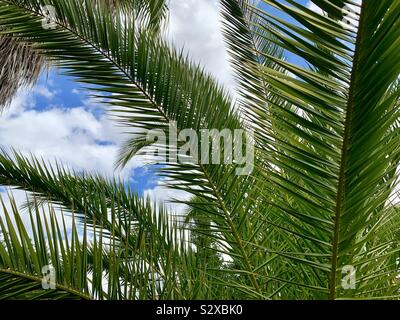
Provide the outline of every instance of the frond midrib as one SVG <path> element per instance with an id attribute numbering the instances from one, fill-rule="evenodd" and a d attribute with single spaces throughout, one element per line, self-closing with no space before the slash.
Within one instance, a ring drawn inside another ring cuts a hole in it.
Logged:
<path id="1" fill-rule="evenodd" d="M 9 269 L 0 268 L 0 273 L 6 274 L 26 279 L 37 283 L 40 284 L 42 283 L 42 277 L 37 276 L 20 272 L 15 270 Z M 92 297 L 77 290 L 72 288 L 65 285 L 62 285 L 56 282 L 55 284 L 56 288 L 56 289 L 67 292 L 72 295 L 78 296 L 82 299 L 87 300 L 92 300 Z"/>
<path id="2" fill-rule="evenodd" d="M 108 55 L 99 47 L 87 39 L 83 37 L 77 32 L 65 25 L 55 21 L 58 26 L 66 30 L 78 38 L 87 45 L 94 49 L 97 53 L 101 55 L 119 70 L 125 78 L 139 89 L 150 102 L 160 113 L 167 123 L 171 121 L 171 120 L 165 112 L 137 82 L 137 81 L 128 74 L 124 68 L 115 61 L 112 57 Z M 205 167 L 199 164 L 199 168 L 206 179 L 218 200 L 217 200 L 227 219 L 228 224 L 232 231 L 236 235 L 235 239 L 245 262 L 246 267 L 250 273 L 250 279 L 254 287 L 259 294 L 261 292 L 259 288 L 249 261 L 248 257 L 235 226 L 230 218 L 224 199 L 217 192 L 218 188 L 212 180 Z M 30 12 L 41 17 L 45 16 L 36 11 L 14 3 L 12 0 L 3 0 L 18 7 L 22 10 Z"/>
<path id="3" fill-rule="evenodd" d="M 209 182 L 214 194 L 216 197 L 224 213 L 225 218 L 228 224 L 239 247 L 239 249 L 244 259 L 245 265 L 249 272 L 250 272 L 249 276 L 252 283 L 257 293 L 261 295 L 261 292 L 256 279 L 253 273 L 253 269 L 250 263 L 250 261 L 245 250 L 239 234 L 230 216 L 229 210 L 226 208 L 225 203 L 222 197 L 211 181 L 211 179 L 203 165 L 200 164 L 201 169 L 202 168 L 206 178 L 208 182 Z"/>
<path id="4" fill-rule="evenodd" d="M 364 32 L 366 15 L 365 14 L 366 1 L 364 0 L 362 4 L 361 9 L 354 56 L 349 92 L 348 102 L 346 108 L 343 143 L 342 145 L 337 194 L 334 220 L 333 237 L 332 259 L 332 263 L 329 281 L 329 298 L 333 300 L 336 299 L 337 293 L 336 287 L 339 250 L 339 238 L 341 219 L 343 212 L 345 198 L 346 172 L 349 153 L 349 149 L 351 145 L 352 125 L 352 120 L 354 109 L 356 91 L 359 79 L 360 55 L 361 46 L 364 41 Z"/>
<path id="5" fill-rule="evenodd" d="M 106 52 L 96 45 L 80 35 L 80 34 L 64 24 L 62 24 L 58 21 L 54 21 L 55 24 L 73 34 L 83 42 L 94 49 L 105 58 L 119 70 L 123 75 L 125 77 L 134 84 L 151 103 L 163 116 L 168 122 L 169 119 L 165 113 L 151 97 L 137 82 L 137 81 L 128 74 L 124 68 L 113 59 L 110 55 L 106 54 Z M 11 0 L 4 0 L 17 6 L 23 10 L 29 11 L 34 14 L 45 18 L 45 16 L 34 10 L 31 10 L 23 6 L 16 4 Z"/>

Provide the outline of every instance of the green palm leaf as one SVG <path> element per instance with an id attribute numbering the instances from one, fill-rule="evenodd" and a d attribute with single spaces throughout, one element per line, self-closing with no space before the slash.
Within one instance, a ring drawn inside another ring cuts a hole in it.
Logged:
<path id="1" fill-rule="evenodd" d="M 59 167 L 54 169 L 34 159 L 30 160 L 19 155 L 0 157 L 0 183 L 34 192 L 28 208 L 35 209 L 46 201 L 63 206 L 85 229 L 91 229 L 96 236 L 91 243 L 73 236 L 73 255 L 83 270 L 70 286 L 93 298 L 248 298 L 277 299 L 398 298 L 398 210 L 390 201 L 396 189 L 400 151 L 398 142 L 399 116 L 399 75 L 400 3 L 388 0 L 377 2 L 364 0 L 360 6 L 350 0 L 313 0 L 323 13 L 316 13 L 294 0 L 264 0 L 256 7 L 253 1 L 221 0 L 225 35 L 239 87 L 240 98 L 236 105 L 218 84 L 198 66 L 168 45 L 159 35 L 165 12 L 165 1 L 142 1 L 146 11 L 116 5 L 113 12 L 89 1 L 48 1 L 56 10 L 55 28 L 42 28 L 44 13 L 39 0 L 0 0 L 0 34 L 31 45 L 33 50 L 49 59 L 105 100 L 118 121 L 134 132 L 123 146 L 117 164 L 123 167 L 133 156 L 155 147 L 146 140 L 148 130 L 169 131 L 173 127 L 179 132 L 185 129 L 253 129 L 255 136 L 254 172 L 247 176 L 236 176 L 237 164 L 204 164 L 194 161 L 183 163 L 176 161 L 163 163 L 160 170 L 172 187 L 189 192 L 193 195 L 185 221 L 191 244 L 187 247 L 182 239 L 185 227 L 169 225 L 166 212 L 157 213 L 149 203 L 127 190 L 122 183 L 87 175 L 82 176 Z M 2 252 L 5 262 L 11 265 L 6 251 L 16 250 L 27 270 L 36 264 L 22 259 L 30 246 L 8 237 Z M 108 275 L 108 290 L 103 290 L 101 276 L 95 277 L 91 287 L 84 280 L 87 270 Z M 344 8 L 359 7 L 350 27 L 343 22 L 347 17 Z M 56 257 L 55 244 L 61 235 L 48 235 L 50 256 Z M 344 281 L 349 270 L 355 271 L 354 286 L 347 287 Z M 2 228 L 4 235 L 13 230 L 6 218 Z M 43 221 L 56 226 L 56 220 L 48 217 Z M 11 283 L 20 281 L 12 274 Z"/>
<path id="2" fill-rule="evenodd" d="M 398 4 L 391 1 L 383 1 L 378 4 L 363 0 L 360 14 L 357 18 L 358 32 L 354 33 L 344 28 L 339 19 L 339 11 L 345 4 L 353 5 L 346 1 L 337 4 L 327 1 L 313 1 L 330 15 L 319 15 L 294 1 L 264 1 L 258 8 L 247 3 L 243 6 L 258 18 L 245 21 L 257 27 L 249 28 L 243 22 L 242 29 L 283 50 L 287 56 L 292 55 L 302 59 L 307 65 L 288 63 L 285 58 L 271 54 L 262 48 L 252 48 L 254 52 L 284 69 L 280 70 L 259 62 L 254 68 L 254 61 L 248 58 L 243 65 L 254 77 L 249 79 L 248 87 L 263 81 L 269 84 L 273 96 L 255 92 L 258 100 L 249 98 L 244 102 L 251 106 L 254 114 L 250 119 L 256 129 L 259 145 L 268 168 L 262 174 L 270 184 L 268 188 L 268 201 L 274 202 L 266 216 L 277 220 L 275 227 L 293 233 L 294 237 L 287 239 L 294 250 L 303 256 L 286 255 L 297 265 L 301 264 L 296 285 L 303 283 L 302 278 L 307 277 L 307 282 L 329 289 L 329 298 L 380 294 L 387 285 L 385 276 L 366 281 L 365 277 L 378 271 L 392 249 L 397 251 L 397 246 L 392 247 L 388 242 L 370 243 L 376 232 L 385 232 L 381 225 L 385 215 L 384 207 L 396 184 L 396 177 L 387 174 L 397 168 L 399 147 L 395 140 L 397 134 L 399 90 L 389 90 L 400 74 L 397 62 L 399 9 Z M 347 265 L 356 266 L 359 279 L 355 290 L 345 290 L 341 288 L 342 268 Z M 268 7 L 290 16 L 295 22 L 270 14 Z M 226 8 L 240 2 L 226 1 Z M 230 37 L 234 39 L 236 29 L 230 28 Z M 307 257 L 308 253 L 319 254 L 320 258 Z M 283 131 L 276 133 L 277 125 Z M 271 193 L 276 196 L 269 201 Z M 321 271 L 317 273 L 315 263 Z M 253 28 L 266 31 L 261 33 Z M 396 292 L 397 284 L 391 291 Z M 279 279 L 284 282 L 290 279 Z"/>

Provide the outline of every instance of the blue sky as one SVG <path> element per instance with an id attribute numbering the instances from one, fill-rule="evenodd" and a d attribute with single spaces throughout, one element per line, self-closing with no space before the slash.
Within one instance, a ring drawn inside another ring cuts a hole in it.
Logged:
<path id="1" fill-rule="evenodd" d="M 163 203 L 171 211 L 181 214 L 185 207 L 170 201 L 174 199 L 188 199 L 188 193 L 167 188 L 155 175 L 150 166 L 143 166 L 142 159 L 133 159 L 123 171 L 115 171 L 114 166 L 119 147 L 124 139 L 121 130 L 107 116 L 105 106 L 88 96 L 88 92 L 70 78 L 61 74 L 60 70 L 53 70 L 40 77 L 38 83 L 32 88 L 21 90 L 12 103 L 10 109 L 0 117 L 0 147 L 12 147 L 26 154 L 30 153 L 51 163 L 58 159 L 74 170 L 94 171 L 103 175 L 121 177 L 135 190 L 155 203 Z M 218 0 L 171 0 L 168 37 L 178 48 L 184 48 L 193 60 L 199 63 L 229 90 L 233 91 L 234 82 L 223 40 L 218 9 Z M 27 195 L 22 191 L 13 190 L 13 195 L 18 205 L 25 203 Z M 0 188 L 0 195 L 5 201 L 6 207 L 11 208 L 4 188 Z M 319 9 L 306 0 L 299 0 L 303 4 L 307 4 L 313 10 Z M 302 63 L 294 57 L 290 57 L 289 62 Z M 72 226 L 71 217 L 66 218 Z M 27 219 L 26 226 L 30 225 Z"/>
<path id="2" fill-rule="evenodd" d="M 0 118 L 0 146 L 12 146 L 22 152 L 31 153 L 48 161 L 61 160 L 67 165 L 75 170 L 95 171 L 107 176 L 117 175 L 127 181 L 132 188 L 156 201 L 166 201 L 171 198 L 187 197 L 180 192 L 169 190 L 162 186 L 150 166 L 144 167 L 141 159 L 133 159 L 123 171 L 114 172 L 114 165 L 120 144 L 124 139 L 120 129 L 106 116 L 105 106 L 88 96 L 88 92 L 70 78 L 61 74 L 60 70 L 52 70 L 41 76 L 39 81 L 33 88 L 21 90 L 12 103 L 11 109 Z M 193 59 L 202 64 L 228 89 L 233 89 L 233 80 L 220 28 L 217 0 L 173 0 L 170 4 L 171 12 L 168 37 L 180 48 L 184 47 Z M 308 0 L 300 0 L 305 5 Z"/>
<path id="3" fill-rule="evenodd" d="M 80 84 L 74 81 L 74 78 L 62 74 L 61 70 L 52 70 L 42 75 L 34 88 L 29 93 L 29 97 L 34 103 L 32 109 L 39 113 L 52 112 L 56 110 L 62 110 L 67 113 L 76 110 L 80 113 L 93 116 L 91 120 L 95 123 L 102 123 L 107 117 L 107 111 L 106 106 L 99 101 L 90 98 L 90 93 Z M 132 189 L 137 190 L 141 195 L 145 190 L 154 188 L 157 184 L 157 179 L 154 174 L 154 169 L 149 166 L 134 165 L 128 166 L 128 170 L 121 175 L 130 185 Z M 92 142 L 100 148 L 106 148 L 111 147 L 118 148 L 124 135 L 115 128 L 116 132 L 101 134 L 100 135 L 92 134 L 93 141 Z M 81 123 L 73 124 L 71 134 L 84 136 L 91 135 L 91 129 L 89 125 L 86 129 L 84 116 Z M 99 172 L 111 177 L 112 173 L 109 169 L 102 172 L 95 166 L 91 167 L 83 164 L 74 166 L 74 169 L 79 169 Z M 121 173 L 117 171 L 115 173 L 118 177 Z M 100 130 L 106 130 L 106 128 L 100 127 Z M 80 120 L 76 119 L 77 123 Z M 121 134 L 121 137 L 116 136 Z"/>

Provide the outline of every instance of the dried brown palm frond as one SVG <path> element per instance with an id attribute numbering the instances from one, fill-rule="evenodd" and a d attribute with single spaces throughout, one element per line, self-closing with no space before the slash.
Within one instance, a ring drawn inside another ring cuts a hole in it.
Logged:
<path id="1" fill-rule="evenodd" d="M 39 55 L 32 50 L 28 44 L 20 43 L 15 40 L 5 36 L 0 36 L 0 111 L 4 109 L 11 101 L 17 92 L 19 88 L 33 85 L 37 80 L 40 74 L 48 65 L 46 62 L 45 58 Z"/>
<path id="2" fill-rule="evenodd" d="M 19 42 L 9 37 L 0 36 L 0 112 L 4 110 L 10 103 L 20 88 L 27 87 L 34 85 L 42 71 L 49 66 L 44 57 L 41 56 L 34 51 L 29 44 Z M 117 0 L 102 0 L 112 8 L 114 8 Z"/>
<path id="3" fill-rule="evenodd" d="M 42 71 L 46 69 L 49 65 L 45 58 L 34 52 L 34 50 L 27 43 L 20 43 L 13 39 L 4 36 L 0 36 L 0 112 L 8 106 L 20 87 L 28 87 L 34 85 Z M 157 26 L 159 21 L 164 17 L 166 7 L 165 0 L 159 0 L 153 1 L 141 0 L 137 2 L 130 0 L 95 0 L 99 3 L 105 4 L 113 11 L 118 5 L 127 9 L 134 4 L 139 8 L 146 8 L 150 15 L 150 22 Z"/>

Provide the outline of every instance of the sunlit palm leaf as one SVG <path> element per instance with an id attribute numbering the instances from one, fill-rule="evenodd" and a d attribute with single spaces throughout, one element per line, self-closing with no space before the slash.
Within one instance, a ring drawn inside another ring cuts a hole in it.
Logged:
<path id="1" fill-rule="evenodd" d="M 390 250 L 399 250 L 389 242 L 370 242 L 378 231 L 385 232 L 381 226 L 386 212 L 383 208 L 396 184 L 393 172 L 398 167 L 399 145 L 394 139 L 398 138 L 399 90 L 390 90 L 400 73 L 398 60 L 399 18 L 399 4 L 391 1 L 374 2 L 364 1 L 355 20 L 360 26 L 355 32 L 345 27 L 340 19 L 343 5 L 354 5 L 349 1 L 332 2 L 326 1 L 313 1 L 330 15 L 320 15 L 295 1 L 264 1 L 257 7 L 246 3 L 245 8 L 258 18 L 248 21 L 266 33 L 256 35 L 284 50 L 288 58 L 277 57 L 261 50 L 254 52 L 283 68 L 283 72 L 259 63 L 254 68 L 249 60 L 244 65 L 253 78 L 248 79 L 249 84 L 265 81 L 275 97 L 279 97 L 278 103 L 268 95 L 258 94 L 255 100 L 250 97 L 248 103 L 257 117 L 251 117 L 268 170 L 263 175 L 268 183 L 266 199 L 272 206 L 265 208 L 265 214 L 273 227 L 292 234 L 286 241 L 298 255 L 287 254 L 298 274 L 290 272 L 278 280 L 283 283 L 287 281 L 298 286 L 314 286 L 324 292 L 329 289 L 329 298 L 382 294 L 385 289 L 393 293 L 397 287 L 387 288 L 385 274 L 367 282 L 368 275 L 377 273 Z M 346 265 L 356 266 L 359 279 L 355 290 L 343 290 L 341 286 L 341 270 Z M 275 129 L 277 125 L 283 130 L 278 137 Z M 294 56 L 298 56 L 295 64 L 287 62 L 289 57 L 292 61 Z M 280 15 L 271 13 L 272 9 L 280 11 Z M 293 105 L 295 110 L 287 109 L 287 104 Z M 247 32 L 251 34 L 255 28 L 248 28 Z M 271 202 L 271 194 L 275 195 Z"/>

